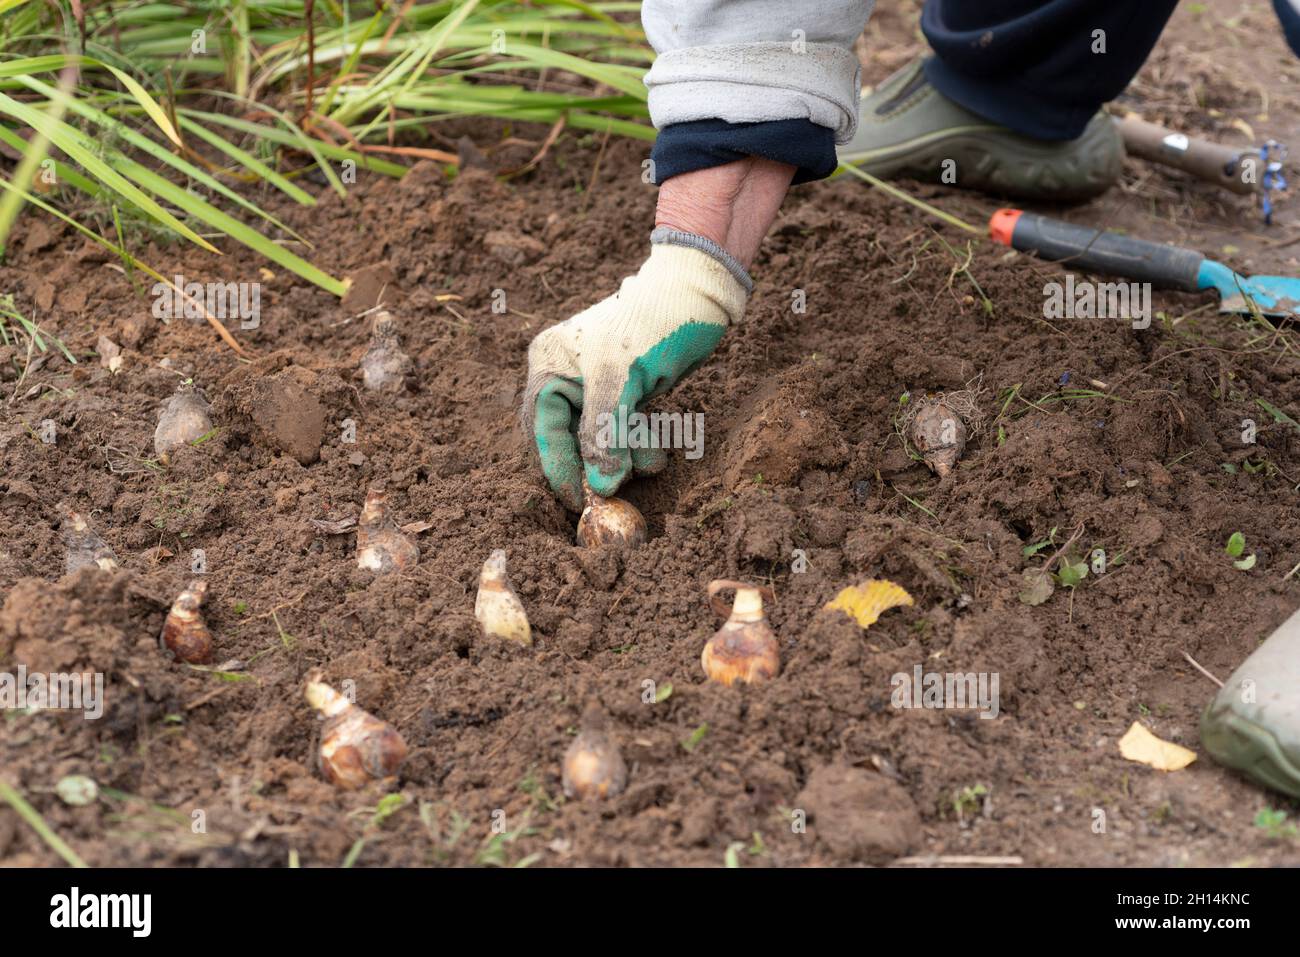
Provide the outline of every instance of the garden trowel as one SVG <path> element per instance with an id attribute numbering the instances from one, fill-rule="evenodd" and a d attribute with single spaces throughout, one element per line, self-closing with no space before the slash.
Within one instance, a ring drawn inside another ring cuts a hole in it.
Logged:
<path id="1" fill-rule="evenodd" d="M 1015 209 L 1001 209 L 990 219 L 990 237 L 996 242 L 1072 268 L 1113 275 L 1176 290 L 1193 291 L 1215 290 L 1220 295 L 1220 311 L 1283 317 L 1300 315 L 1300 278 L 1273 276 L 1241 276 L 1225 264 L 1209 259 L 1195 250 L 1138 239 L 1106 230 L 1090 228 Z"/>

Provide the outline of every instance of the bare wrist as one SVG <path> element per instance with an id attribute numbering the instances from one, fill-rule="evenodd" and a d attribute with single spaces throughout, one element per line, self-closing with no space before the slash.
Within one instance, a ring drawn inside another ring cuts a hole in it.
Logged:
<path id="1" fill-rule="evenodd" d="M 675 176 L 660 186 L 655 225 L 698 235 L 717 243 L 748 269 L 779 208 L 795 172 L 794 166 L 754 157 Z"/>

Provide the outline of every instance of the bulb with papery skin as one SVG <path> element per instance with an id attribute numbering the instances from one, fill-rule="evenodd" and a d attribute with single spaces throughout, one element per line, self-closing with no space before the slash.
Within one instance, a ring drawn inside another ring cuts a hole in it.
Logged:
<path id="1" fill-rule="evenodd" d="M 65 559 L 65 574 L 70 574 L 84 567 L 95 567 L 107 571 L 115 570 L 119 565 L 112 550 L 92 528 L 82 514 L 65 504 L 60 504 L 59 509 L 63 519 L 62 530 L 66 548 Z"/>
<path id="2" fill-rule="evenodd" d="M 176 447 L 190 443 L 208 434 L 213 428 L 208 405 L 193 386 L 182 385 L 167 403 L 160 416 L 154 435 L 154 445 L 156 456 L 165 461 L 169 452 Z"/>
<path id="3" fill-rule="evenodd" d="M 321 680 L 318 672 L 309 676 L 305 691 L 307 702 L 324 717 L 318 756 L 320 767 L 327 780 L 343 789 L 357 789 L 367 784 L 396 774 L 407 754 L 407 747 L 402 737 L 392 726 L 363 710 Z"/>
<path id="4" fill-rule="evenodd" d="M 383 574 L 395 571 L 401 571 L 417 563 L 419 556 L 418 546 L 399 529 L 389 513 L 384 492 L 372 488 L 367 493 L 365 501 L 357 526 L 357 564 L 359 568 Z"/>
<path id="5" fill-rule="evenodd" d="M 482 567 L 475 605 L 475 616 L 485 634 L 527 646 L 532 644 L 531 628 L 524 608 L 507 577 L 506 554 L 503 549 L 493 551 Z"/>
<path id="6" fill-rule="evenodd" d="M 401 350 L 394 318 L 385 311 L 380 311 L 374 318 L 371 338 L 368 349 L 361 361 L 363 384 L 368 391 L 399 391 L 404 388 L 412 365 L 410 357 Z"/>
<path id="7" fill-rule="evenodd" d="M 771 596 L 770 589 L 720 579 L 709 584 L 709 597 L 715 610 L 725 615 L 726 609 L 718 604 L 717 593 L 723 589 L 734 588 L 736 593 L 734 604 L 726 621 L 705 646 L 701 656 L 703 669 L 710 680 L 729 686 L 736 682 L 755 683 L 774 678 L 780 671 L 779 643 L 767 622 L 763 607 L 763 592 Z"/>
<path id="8" fill-rule="evenodd" d="M 648 534 L 646 521 L 640 512 L 630 503 L 619 498 L 602 496 L 592 491 L 584 479 L 584 509 L 578 522 L 577 533 L 579 543 L 588 547 L 600 545 L 614 545 L 634 548 L 644 543 Z"/>
<path id="9" fill-rule="evenodd" d="M 951 473 L 965 448 L 968 437 L 968 429 L 961 416 L 943 402 L 925 400 L 915 413 L 910 422 L 910 439 L 933 472 L 941 478 Z"/>
<path id="10" fill-rule="evenodd" d="M 178 660 L 193 664 L 205 663 L 211 659 L 213 647 L 213 639 L 200 609 L 206 594 L 207 584 L 206 580 L 193 580 L 180 594 L 173 603 L 165 620 L 161 638 L 162 643 Z"/>
<path id="11" fill-rule="evenodd" d="M 584 800 L 614 797 L 623 792 L 627 781 L 627 767 L 617 746 L 605 728 L 603 715 L 593 709 L 589 709 L 580 732 L 568 748 L 564 757 L 562 775 L 563 790 L 566 797 Z"/>

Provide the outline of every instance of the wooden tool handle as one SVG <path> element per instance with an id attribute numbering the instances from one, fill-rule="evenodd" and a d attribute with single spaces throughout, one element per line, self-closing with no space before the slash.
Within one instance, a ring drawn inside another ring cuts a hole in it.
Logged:
<path id="1" fill-rule="evenodd" d="M 1254 157 L 1255 151 L 1248 147 L 1231 147 L 1171 131 L 1130 114 L 1125 118 L 1116 122 L 1128 153 L 1141 157 L 1150 161 L 1180 169 L 1208 182 L 1214 183 L 1233 192 L 1244 194 L 1255 192 L 1259 188 L 1258 175 L 1249 179 L 1243 176 L 1243 158 Z"/>

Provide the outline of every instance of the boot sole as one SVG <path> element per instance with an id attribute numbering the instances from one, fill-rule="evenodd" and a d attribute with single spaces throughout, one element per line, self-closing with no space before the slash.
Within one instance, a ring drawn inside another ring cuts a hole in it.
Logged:
<path id="1" fill-rule="evenodd" d="M 943 162 L 955 160 L 957 179 L 951 185 L 1023 199 L 1072 202 L 1094 198 L 1118 181 L 1122 169 L 1123 149 L 1108 117 L 1099 122 L 1094 121 L 1079 139 L 1071 142 L 1065 155 L 1061 144 L 1042 143 L 1019 137 L 1009 142 L 1007 132 L 997 127 L 978 125 L 950 127 L 881 149 L 840 155 L 841 162 L 853 165 L 881 178 L 906 176 L 927 182 L 942 183 Z"/>
<path id="2" fill-rule="evenodd" d="M 1201 739 L 1207 750 L 1216 761 L 1241 772 L 1257 782 L 1292 797 L 1300 797 L 1300 764 L 1281 747 L 1274 734 L 1265 728 L 1230 711 L 1212 717 L 1208 707 L 1201 720 Z"/>

